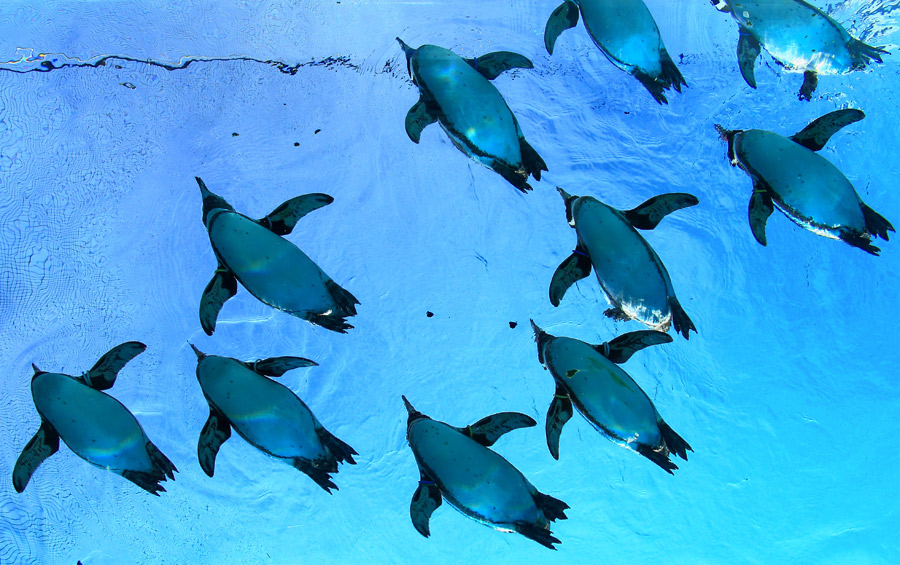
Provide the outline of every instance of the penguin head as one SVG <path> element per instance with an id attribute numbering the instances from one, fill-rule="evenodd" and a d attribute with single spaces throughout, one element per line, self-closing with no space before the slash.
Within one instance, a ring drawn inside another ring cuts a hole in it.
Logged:
<path id="1" fill-rule="evenodd" d="M 407 68 L 410 78 L 414 78 L 412 74 L 410 62 L 412 57 L 415 53 L 416 50 L 407 45 L 403 40 L 396 36 L 396 40 L 400 43 L 406 57 L 407 64 Z"/>
<path id="2" fill-rule="evenodd" d="M 198 362 L 203 360 L 207 355 L 201 351 L 195 346 L 191 343 L 189 343 L 190 346 L 193 350 L 197 357 L 198 361 Z"/>
<path id="3" fill-rule="evenodd" d="M 545 365 L 544 348 L 553 336 L 545 332 L 532 320 L 530 320 L 535 336 L 535 341 L 537 345 L 539 362 Z"/>
<path id="4" fill-rule="evenodd" d="M 200 188 L 203 201 L 203 208 L 202 217 L 204 224 L 208 228 L 211 217 L 213 211 L 221 209 L 234 212 L 233 207 L 223 198 L 209 191 L 201 178 L 194 177 Z"/>
<path id="5" fill-rule="evenodd" d="M 734 166 L 738 165 L 734 149 L 735 134 L 742 133 L 742 130 L 727 130 L 719 124 L 715 124 L 716 129 L 722 140 L 727 142 L 727 152 L 728 158 L 733 167 Z"/>
<path id="6" fill-rule="evenodd" d="M 408 426 L 417 419 L 426 418 L 428 417 L 417 411 L 410 403 L 405 396 L 401 396 L 404 403 L 408 413 Z"/>
<path id="7" fill-rule="evenodd" d="M 575 201 L 580 197 L 576 196 L 572 196 L 563 189 L 561 187 L 557 187 L 557 191 L 559 192 L 565 203 L 566 209 L 566 214 L 567 220 L 570 226 L 575 227 L 574 214 L 574 207 Z"/>

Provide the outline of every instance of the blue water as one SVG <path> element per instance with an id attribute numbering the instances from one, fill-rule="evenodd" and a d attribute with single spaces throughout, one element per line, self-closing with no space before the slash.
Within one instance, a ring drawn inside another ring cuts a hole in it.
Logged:
<path id="1" fill-rule="evenodd" d="M 714 127 L 769 129 L 789 136 L 823 113 L 852 106 L 868 116 L 839 132 L 821 153 L 846 173 L 867 205 L 900 226 L 898 13 L 896 2 L 816 2 L 857 37 L 895 52 L 864 72 L 822 77 L 811 103 L 796 100 L 802 76 L 784 71 L 763 51 L 752 91 L 740 77 L 735 56 L 737 25 L 706 2 L 647 0 L 668 49 L 690 87 L 660 107 L 639 83 L 607 62 L 581 25 L 561 35 L 552 58 L 543 50 L 543 28 L 557 1 L 537 2 L 192 2 L 46 2 L 11 0 L 0 11 L 0 127 L 0 559 L 1 563 L 198 563 L 900 563 L 900 339 L 899 242 L 880 242 L 880 258 L 800 229 L 777 211 L 768 222 L 768 248 L 757 245 L 746 222 L 751 180 L 729 164 Z M 607 441 L 576 413 L 562 434 L 559 462 L 546 449 L 543 426 L 554 383 L 538 362 L 529 317 L 551 333 L 599 343 L 644 326 L 605 319 L 606 299 L 593 276 L 574 286 L 557 309 L 546 299 L 550 276 L 576 243 L 555 185 L 626 210 L 661 192 L 692 192 L 701 204 L 672 214 L 645 236 L 667 266 L 680 301 L 699 333 L 637 353 L 624 367 L 693 450 L 672 477 L 641 456 Z M 243 290 L 223 307 L 214 337 L 204 335 L 197 318 L 198 301 L 217 264 L 204 229 L 195 175 L 249 217 L 262 217 L 288 198 L 315 191 L 331 194 L 335 203 L 306 216 L 288 237 L 362 302 L 349 335 L 339 335 L 266 307 Z M 510 433 L 493 446 L 540 490 L 569 503 L 568 519 L 553 524 L 559 551 L 482 526 L 444 505 L 434 513 L 428 540 L 414 530 L 407 512 L 419 475 L 405 438 L 406 416 L 400 394 L 433 418 L 461 427 L 500 410 L 525 412 L 539 425 Z M 327 429 L 359 451 L 357 466 L 344 465 L 334 478 L 340 490 L 329 496 L 306 476 L 233 436 L 219 452 L 214 479 L 206 477 L 197 460 L 197 439 L 208 414 L 189 341 L 205 351 L 245 360 L 295 354 L 320 363 L 279 378 L 308 404 Z M 122 370 L 112 390 L 180 471 L 159 498 L 80 459 L 64 445 L 36 471 L 24 493 L 16 494 L 9 479 L 17 457 L 40 424 L 30 393 L 31 365 L 78 376 L 115 344 L 140 339 L 149 348 Z M 402 120 L 418 98 L 395 35 L 412 45 L 437 44 L 468 58 L 503 48 L 525 54 L 536 67 L 504 74 L 494 81 L 550 170 L 527 196 L 458 152 L 437 125 L 426 129 L 418 146 L 407 139 Z M 27 73 L 49 59 L 62 69 Z"/>

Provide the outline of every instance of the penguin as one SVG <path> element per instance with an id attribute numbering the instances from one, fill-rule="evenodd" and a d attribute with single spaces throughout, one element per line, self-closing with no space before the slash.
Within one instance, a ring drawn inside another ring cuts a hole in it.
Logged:
<path id="1" fill-rule="evenodd" d="M 550 301 L 556 307 L 573 283 L 589 276 L 593 267 L 600 284 L 612 306 L 604 312 L 605 316 L 618 320 L 634 319 L 654 329 L 667 331 L 671 325 L 688 340 L 690 330 L 696 331 L 694 324 L 683 310 L 675 295 L 667 270 L 655 252 L 635 228 L 646 230 L 654 229 L 664 216 L 674 211 L 698 204 L 698 199 L 692 195 L 684 193 L 663 194 L 652 198 L 632 210 L 620 211 L 605 204 L 592 197 L 570 196 L 562 188 L 557 189 L 565 201 L 567 219 L 578 235 L 574 252 L 562 262 L 554 273 L 549 290 Z"/>
<path id="2" fill-rule="evenodd" d="M 594 43 L 615 66 L 635 77 L 650 93 L 659 104 L 669 103 L 663 91 L 671 88 L 680 93 L 682 87 L 688 85 L 665 48 L 654 18 L 642 0 L 565 0 L 552 13 L 545 27 L 544 40 L 547 51 L 552 56 L 556 39 L 564 30 L 574 27 L 578 22 L 580 13 L 584 20 L 585 27 Z"/>
<path id="3" fill-rule="evenodd" d="M 739 25 L 739 36 L 737 54 L 741 74 L 748 85 L 756 89 L 754 66 L 763 45 L 778 63 L 788 68 L 803 71 L 804 77 L 798 96 L 800 100 L 809 100 L 817 86 L 819 74 L 837 74 L 865 68 L 872 59 L 882 64 L 881 54 L 890 54 L 886 50 L 868 45 L 854 38 L 838 23 L 821 10 L 802 0 L 711 0 L 712 4 L 721 12 L 730 14 Z"/>
<path id="4" fill-rule="evenodd" d="M 895 231 L 891 223 L 862 202 L 849 180 L 828 160 L 817 153 L 838 130 L 864 118 L 864 113 L 856 109 L 844 109 L 831 112 L 813 121 L 802 130 L 789 138 L 764 130 L 727 130 L 717 124 L 716 128 L 728 145 L 728 156 L 732 165 L 742 168 L 752 178 L 753 190 L 748 211 L 750 227 L 756 240 L 765 247 L 767 243 L 765 229 L 768 218 L 776 207 L 795 223 L 808 231 L 833 239 L 839 239 L 872 255 L 879 255 L 880 249 L 872 244 L 871 240 L 880 237 L 887 241 L 889 231 Z"/>
<path id="5" fill-rule="evenodd" d="M 576 339 L 553 336 L 543 331 L 531 320 L 537 344 L 539 362 L 553 375 L 556 389 L 548 411 L 545 430 L 548 447 L 553 458 L 559 460 L 559 438 L 563 427 L 573 414 L 573 404 L 595 429 L 614 442 L 637 452 L 671 474 L 679 468 L 670 459 L 671 453 L 687 461 L 686 451 L 693 451 L 689 444 L 669 427 L 659 414 L 651 400 L 633 379 L 617 365 L 627 361 L 635 352 L 648 346 L 673 342 L 673 337 L 651 329 L 627 333 L 600 345 L 592 345 Z"/>
<path id="6" fill-rule="evenodd" d="M 174 478 L 175 466 L 150 440 L 132 413 L 116 399 L 102 391 L 110 389 L 114 385 L 118 372 L 132 359 L 147 348 L 143 343 L 133 341 L 118 345 L 101 357 L 89 371 L 78 377 L 42 371 L 32 364 L 34 372 L 31 383 L 31 390 L 35 407 L 41 418 L 40 428 L 23 450 L 15 464 L 12 477 L 14 488 L 19 493 L 23 492 L 33 474 L 43 461 L 58 451 L 60 438 L 77 455 L 89 463 L 120 475 L 155 496 L 167 490 L 159 483 Z"/>
<path id="7" fill-rule="evenodd" d="M 404 51 L 410 76 L 420 92 L 420 98 L 409 111 L 405 120 L 406 133 L 413 142 L 419 143 L 422 129 L 437 121 L 458 149 L 474 160 L 495 171 L 523 193 L 532 189 L 527 183 L 529 175 L 540 181 L 542 171 L 548 170 L 545 162 L 526 140 L 514 115 L 499 92 L 490 81 L 506 71 L 515 68 L 533 69 L 533 63 L 522 55 L 506 51 L 493 52 L 474 59 L 464 59 L 444 48 L 432 45 L 423 45 L 416 49 L 411 48 L 398 37 L 398 41 Z"/>
<path id="8" fill-rule="evenodd" d="M 281 236 L 291 233 L 298 220 L 308 213 L 333 202 L 333 198 L 325 194 L 309 194 L 293 198 L 283 203 L 267 216 L 259 220 L 254 220 L 237 212 L 221 197 L 211 192 L 199 177 L 195 177 L 203 197 L 203 220 L 218 262 L 218 267 L 203 293 L 199 310 L 201 325 L 208 336 L 213 334 L 219 312 L 226 301 L 236 294 L 238 281 L 255 297 L 263 303 L 335 332 L 344 333 L 354 327 L 346 322 L 346 317 L 355 316 L 359 301 L 349 292 L 336 283 L 300 249 Z"/>
<path id="9" fill-rule="evenodd" d="M 521 413 L 506 412 L 492 415 L 464 428 L 457 428 L 435 420 L 415 410 L 404 395 L 403 400 L 408 412 L 407 439 L 415 457 L 420 473 L 420 481 L 411 501 L 410 514 L 414 528 L 425 537 L 430 537 L 429 518 L 445 499 L 457 510 L 472 519 L 501 531 L 516 532 L 550 549 L 561 542 L 550 532 L 550 522 L 566 518 L 565 510 L 569 508 L 564 502 L 540 492 L 508 461 L 489 448 L 504 434 L 515 429 L 537 425 L 533 419 Z"/>
<path id="10" fill-rule="evenodd" d="M 221 446 L 231 435 L 232 428 L 250 444 L 267 454 L 285 460 L 294 467 L 307 475 L 329 494 L 339 488 L 332 482 L 331 473 L 338 473 L 338 463 L 356 464 L 352 455 L 358 455 L 354 449 L 326 430 L 302 400 L 286 387 L 272 380 L 295 368 L 317 366 L 313 360 L 297 357 L 276 357 L 246 363 L 232 358 L 205 354 L 191 344 L 198 360 L 196 375 L 209 406 L 210 414 L 201 432 L 198 443 L 198 456 L 201 467 L 210 478 L 214 475 L 216 457 Z"/>

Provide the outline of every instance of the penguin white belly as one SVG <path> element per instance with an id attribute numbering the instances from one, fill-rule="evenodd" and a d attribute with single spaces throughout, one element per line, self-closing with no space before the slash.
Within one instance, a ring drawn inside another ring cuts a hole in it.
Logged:
<path id="1" fill-rule="evenodd" d="M 113 470 L 126 470 L 152 472 L 154 468 L 146 449 L 147 439 L 140 426 L 131 413 L 115 399 L 65 375 L 45 372 L 32 380 L 32 393 L 37 410 L 54 428 L 68 447 L 79 456 L 97 466 Z"/>
<path id="2" fill-rule="evenodd" d="M 656 254 L 636 231 L 613 209 L 594 200 L 583 200 L 575 210 L 575 224 L 579 239 L 587 250 L 598 280 L 611 299 L 629 315 L 645 323 L 655 327 L 666 325 L 671 317 L 669 302 L 670 285 Z"/>
<path id="3" fill-rule="evenodd" d="M 648 397 L 627 373 L 585 343 L 570 338 L 557 338 L 548 346 L 547 361 L 555 375 L 559 376 L 572 396 L 573 401 L 586 418 L 603 433 L 615 434 L 614 440 L 641 443 L 653 446 L 660 445 L 661 441 L 656 411 Z"/>
<path id="4" fill-rule="evenodd" d="M 442 127 L 452 139 L 460 135 L 482 153 L 497 158 L 514 167 L 522 167 L 522 160 L 518 131 L 514 117 L 500 94 L 490 82 L 463 60 L 451 52 L 442 48 L 431 46 L 420 48 L 416 56 L 416 77 L 431 93 L 444 115 L 440 122 Z M 489 166 L 488 159 L 473 153 L 462 141 L 453 139 L 458 147 L 472 157 Z"/>
<path id="5" fill-rule="evenodd" d="M 597 46 L 618 66 L 629 72 L 636 68 L 651 76 L 658 76 L 662 71 L 660 57 L 661 41 L 656 23 L 646 6 L 642 0 L 583 0 L 579 3 L 586 28 Z"/>
<path id="6" fill-rule="evenodd" d="M 328 312 L 334 308 L 333 300 L 324 284 L 328 277 L 306 254 L 293 244 L 253 221 L 239 214 L 231 212 L 222 212 L 214 218 L 209 230 L 211 241 L 222 260 L 249 292 L 265 303 L 290 313 L 299 314 Z"/>
<path id="7" fill-rule="evenodd" d="M 408 436 L 421 463 L 446 491 L 448 501 L 467 515 L 496 524 L 533 523 L 545 521 L 534 503 L 529 483 L 520 472 L 500 456 L 446 425 L 429 419 L 422 419 L 413 423 Z"/>
<path id="8" fill-rule="evenodd" d="M 736 19 L 756 36 L 771 55 L 783 63 L 798 69 L 810 70 L 822 74 L 834 74 L 850 70 L 852 65 L 851 55 L 847 45 L 850 37 L 823 14 L 809 6 L 793 1 L 760 0 L 739 2 L 735 5 L 734 12 Z"/>
<path id="9" fill-rule="evenodd" d="M 831 162 L 812 151 L 778 134 L 761 130 L 750 130 L 740 134 L 735 148 L 739 159 L 771 187 L 776 194 L 776 203 L 793 219 L 806 228 L 829 237 L 836 237 L 834 230 L 839 227 L 849 228 L 860 233 L 866 232 L 866 225 L 858 196 L 849 181 Z M 793 214 L 801 214 L 799 218 Z"/>
<path id="10" fill-rule="evenodd" d="M 251 444 L 275 456 L 286 458 L 300 457 L 310 460 L 317 460 L 325 455 L 319 438 L 315 431 L 315 421 L 310 411 L 290 390 L 276 382 L 255 373 L 231 359 L 215 356 L 208 356 L 202 361 L 204 365 L 200 382 L 204 392 L 211 402 L 227 416 L 234 428 Z"/>

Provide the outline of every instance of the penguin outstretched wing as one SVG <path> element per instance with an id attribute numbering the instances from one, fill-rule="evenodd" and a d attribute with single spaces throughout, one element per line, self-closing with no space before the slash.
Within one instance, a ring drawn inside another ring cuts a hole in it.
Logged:
<path id="1" fill-rule="evenodd" d="M 536 421 L 525 414 L 513 412 L 502 412 L 484 418 L 475 423 L 465 428 L 455 428 L 459 431 L 485 447 L 489 447 L 495 443 L 502 435 L 513 430 L 525 427 L 532 427 L 536 425 Z"/>
<path id="2" fill-rule="evenodd" d="M 117 377 L 117 373 L 131 360 L 145 350 L 147 346 L 141 342 L 131 341 L 119 345 L 113 348 L 101 357 L 89 371 L 81 376 L 85 383 L 97 390 L 107 390 L 113 386 Z"/>
<path id="3" fill-rule="evenodd" d="M 420 477 L 419 484 L 412 498 L 410 505 L 410 515 L 413 525 L 420 534 L 425 537 L 430 537 L 430 529 L 429 524 L 431 515 L 442 503 L 442 498 L 439 487 L 420 469 Z"/>
<path id="4" fill-rule="evenodd" d="M 39 467 L 42 462 L 59 450 L 60 436 L 52 425 L 42 418 L 41 427 L 25 447 L 15 463 L 12 480 L 15 490 L 19 493 L 23 492 L 35 470 Z"/>
<path id="5" fill-rule="evenodd" d="M 274 233 L 281 236 L 290 234 L 298 221 L 308 213 L 330 204 L 335 200 L 329 195 L 321 193 L 311 193 L 287 200 L 265 217 L 257 221 L 259 223 Z"/>

